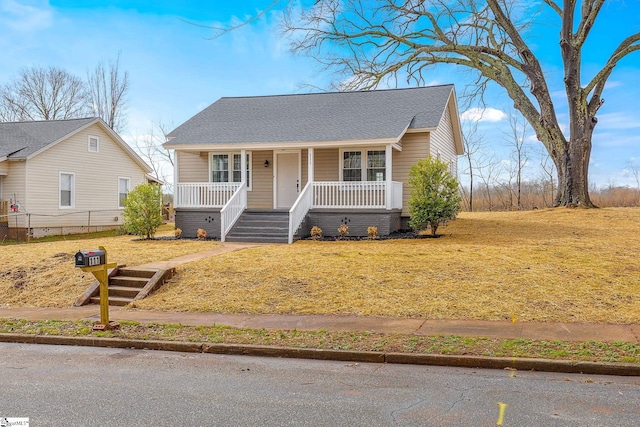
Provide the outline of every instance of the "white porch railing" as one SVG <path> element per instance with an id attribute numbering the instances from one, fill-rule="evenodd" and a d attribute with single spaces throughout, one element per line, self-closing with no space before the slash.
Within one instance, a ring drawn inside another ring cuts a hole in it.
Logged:
<path id="1" fill-rule="evenodd" d="M 391 206 L 387 207 L 386 190 L 387 192 L 387 183 L 383 181 L 355 181 L 353 182 L 314 182 L 313 208 L 341 208 L 364 209 L 372 209 L 401 208 L 402 198 L 402 183 L 398 182 L 391 182 Z"/>
<path id="2" fill-rule="evenodd" d="M 291 208 L 289 212 L 289 225 L 288 242 L 289 244 L 293 243 L 293 237 L 295 233 L 307 214 L 313 203 L 313 191 L 314 183 L 307 183 Z"/>
<path id="3" fill-rule="evenodd" d="M 315 208 L 344 209 L 402 209 L 402 182 L 390 182 L 388 187 L 387 182 L 359 181 L 357 182 L 316 182 L 308 183 L 300 194 L 289 212 L 289 232 L 288 241 L 292 244 L 294 235 L 310 209 Z M 390 191 L 390 203 L 387 207 L 387 191 Z"/>
<path id="4" fill-rule="evenodd" d="M 221 240 L 223 243 L 226 239 L 226 236 L 238 219 L 242 213 L 247 207 L 247 188 L 245 183 L 242 183 L 233 195 L 222 208 L 220 211 L 221 231 Z"/>
<path id="5" fill-rule="evenodd" d="M 238 189 L 242 183 L 220 183 L 196 182 L 194 183 L 179 183 L 176 185 L 174 207 L 181 208 L 195 207 L 196 208 L 217 207 L 219 208 L 225 205 Z"/>
<path id="6" fill-rule="evenodd" d="M 390 209 L 402 209 L 403 186 L 402 182 L 397 182 L 393 181 L 389 184 L 391 184 L 391 204 Z"/>

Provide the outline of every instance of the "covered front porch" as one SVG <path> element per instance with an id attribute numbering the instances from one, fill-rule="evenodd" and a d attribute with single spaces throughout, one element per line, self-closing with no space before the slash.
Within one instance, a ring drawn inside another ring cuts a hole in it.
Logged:
<path id="1" fill-rule="evenodd" d="M 305 237 L 312 226 L 317 225 L 329 234 L 340 225 L 339 221 L 350 226 L 350 235 L 358 235 L 369 226 L 377 226 L 381 235 L 400 229 L 400 215 L 403 205 L 403 182 L 392 181 L 393 172 L 392 143 L 382 147 L 331 147 L 295 149 L 245 150 L 224 153 L 216 151 L 187 155 L 182 152 L 178 153 L 174 197 L 177 227 L 190 230 L 196 227 L 208 230 L 208 236 L 225 240 L 244 212 L 269 211 L 287 214 L 286 241 L 290 243 L 297 237 Z M 192 168 L 186 173 L 183 168 L 200 163 L 200 168 L 206 158 L 208 181 L 186 181 L 197 176 Z M 263 221 L 264 227 L 268 228 L 268 221 Z"/>

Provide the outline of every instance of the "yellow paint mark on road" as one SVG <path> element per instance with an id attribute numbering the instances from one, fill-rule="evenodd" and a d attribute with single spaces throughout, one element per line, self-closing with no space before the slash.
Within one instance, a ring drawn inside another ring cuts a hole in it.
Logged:
<path id="1" fill-rule="evenodd" d="M 511 319 L 513 324 L 515 324 L 517 321 L 517 317 L 516 317 L 514 312 L 512 312 L 512 317 Z"/>
<path id="2" fill-rule="evenodd" d="M 505 403 L 499 402 L 498 401 L 499 409 L 499 416 L 496 425 L 500 426 L 503 425 L 505 410 L 507 405 Z"/>

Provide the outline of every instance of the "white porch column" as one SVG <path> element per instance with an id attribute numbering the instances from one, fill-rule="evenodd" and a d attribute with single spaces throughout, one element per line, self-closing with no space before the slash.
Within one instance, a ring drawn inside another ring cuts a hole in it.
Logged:
<path id="1" fill-rule="evenodd" d="M 390 143 L 385 149 L 385 174 L 386 180 L 385 199 L 386 209 L 390 210 L 392 206 L 392 190 L 393 192 L 392 183 L 392 147 Z"/>
<path id="2" fill-rule="evenodd" d="M 248 186 L 248 183 L 246 181 L 247 170 L 246 159 L 246 150 L 242 149 L 240 154 L 241 160 L 241 180 L 240 182 L 245 184 L 245 186 Z"/>
<path id="3" fill-rule="evenodd" d="M 313 182 L 314 180 L 314 148 L 308 148 L 308 182 Z"/>

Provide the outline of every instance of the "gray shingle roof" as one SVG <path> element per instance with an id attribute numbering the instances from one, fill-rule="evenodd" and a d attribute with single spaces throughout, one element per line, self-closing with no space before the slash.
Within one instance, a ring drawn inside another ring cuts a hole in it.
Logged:
<path id="1" fill-rule="evenodd" d="M 453 88 L 453 84 L 418 88 L 288 95 L 222 98 L 191 118 L 171 132 L 169 145 L 289 142 L 309 142 L 363 140 L 399 137 L 406 128 L 424 128 L 437 127 Z"/>
<path id="2" fill-rule="evenodd" d="M 50 144 L 71 133 L 96 120 L 96 118 L 85 118 L 80 119 L 45 121 L 13 122 L 0 122 L 0 158 L 4 157 L 15 158 L 25 158 Z"/>

